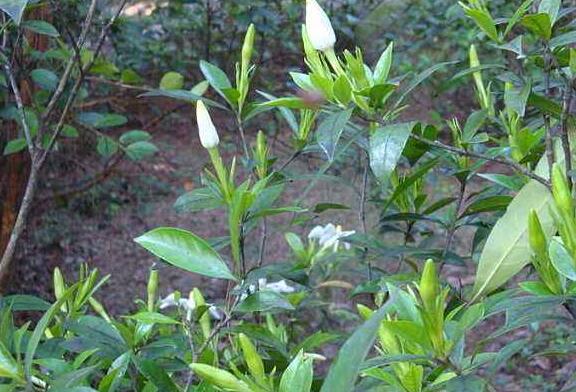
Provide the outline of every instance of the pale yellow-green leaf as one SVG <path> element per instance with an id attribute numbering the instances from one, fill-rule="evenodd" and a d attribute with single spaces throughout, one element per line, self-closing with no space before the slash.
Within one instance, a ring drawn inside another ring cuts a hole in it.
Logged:
<path id="1" fill-rule="evenodd" d="M 528 215 L 531 209 L 536 210 L 545 233 L 549 237 L 555 232 L 555 226 L 550 210 L 553 200 L 551 192 L 543 185 L 535 180 L 530 180 L 518 193 L 508 207 L 506 212 L 498 221 L 492 230 L 483 249 L 479 262 L 475 281 L 473 301 L 503 285 L 529 263 L 532 253 L 528 240 Z M 545 178 L 549 178 L 546 157 L 543 157 L 535 172 Z"/>

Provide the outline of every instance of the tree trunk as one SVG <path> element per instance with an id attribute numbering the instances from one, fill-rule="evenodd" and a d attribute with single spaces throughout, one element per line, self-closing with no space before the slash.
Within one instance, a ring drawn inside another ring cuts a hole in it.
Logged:
<path id="1" fill-rule="evenodd" d="M 4 147 L 8 141 L 20 136 L 18 126 L 13 122 L 0 122 L 1 129 L 0 134 L 0 256 L 4 253 L 16 220 L 30 172 L 30 158 L 27 150 L 6 156 L 2 154 Z M 32 48 L 39 51 L 44 51 L 48 49 L 49 42 L 47 36 L 27 32 L 26 37 L 29 41 Z M 15 75 L 20 79 L 20 89 L 24 105 L 30 105 L 32 98 L 33 92 L 30 84 L 19 75 Z M 49 7 L 45 5 L 30 11 L 28 19 L 43 20 L 49 20 Z M 0 274 L 0 293 L 3 291 L 8 273 Z M 22 65 L 27 59 L 21 59 Z M 21 56 L 21 53 L 16 53 L 16 56 Z"/>

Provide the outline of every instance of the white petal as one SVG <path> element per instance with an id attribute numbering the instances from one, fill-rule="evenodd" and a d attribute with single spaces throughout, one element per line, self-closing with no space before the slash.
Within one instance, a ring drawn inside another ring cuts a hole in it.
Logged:
<path id="1" fill-rule="evenodd" d="M 321 51 L 325 51 L 334 47 L 336 40 L 336 36 L 328 16 L 318 3 L 316 0 L 306 0 L 306 27 L 310 41 L 315 49 Z"/>
<path id="2" fill-rule="evenodd" d="M 199 135 L 201 143 L 204 148 L 208 149 L 216 147 L 219 143 L 219 139 L 218 134 L 207 109 L 204 103 L 200 100 L 198 100 L 196 106 L 197 126 L 198 124 Z"/>

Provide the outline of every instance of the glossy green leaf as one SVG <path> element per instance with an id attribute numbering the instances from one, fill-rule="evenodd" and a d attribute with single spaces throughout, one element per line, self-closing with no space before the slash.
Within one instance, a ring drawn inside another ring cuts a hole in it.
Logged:
<path id="1" fill-rule="evenodd" d="M 272 291 L 267 290 L 263 290 L 250 295 L 243 300 L 235 309 L 236 312 L 244 313 L 253 312 L 266 312 L 282 310 L 294 310 L 294 308 L 282 295 Z"/>
<path id="2" fill-rule="evenodd" d="M 132 131 L 125 132 L 119 139 L 120 143 L 124 145 L 128 145 L 134 143 L 143 141 L 147 141 L 151 140 L 152 136 L 148 132 L 141 130 L 130 130 Z"/>
<path id="3" fill-rule="evenodd" d="M 280 381 L 279 392 L 309 392 L 311 389 L 313 378 L 313 362 L 312 358 L 306 358 L 301 350 L 293 360 L 284 372 Z"/>
<path id="4" fill-rule="evenodd" d="M 18 25 L 20 24 L 24 11 L 28 3 L 28 0 L 3 0 L 0 3 L 0 9 L 10 16 L 11 19 Z"/>
<path id="5" fill-rule="evenodd" d="M 394 298 L 390 298 L 385 305 L 375 312 L 372 315 L 363 325 L 356 329 L 350 338 L 345 342 L 331 366 L 329 371 L 321 388 L 321 392 L 350 392 L 354 390 L 354 386 L 365 358 L 371 349 L 382 321 L 389 311 L 390 304 L 394 302 Z"/>
<path id="6" fill-rule="evenodd" d="M 415 125 L 414 121 L 409 123 L 403 123 L 377 128 L 372 135 L 370 139 L 370 148 L 369 152 L 370 158 L 370 165 L 374 174 L 383 186 L 387 186 L 391 175 L 395 169 L 401 156 L 407 142 Z"/>
<path id="7" fill-rule="evenodd" d="M 35 33 L 52 37 L 59 37 L 60 35 L 55 27 L 51 24 L 45 21 L 39 20 L 26 20 L 20 25 L 24 28 L 29 30 Z"/>
<path id="8" fill-rule="evenodd" d="M 183 88 L 184 84 L 184 76 L 177 72 L 167 72 L 162 78 L 159 85 L 160 89 L 169 90 L 179 90 Z"/>
<path id="9" fill-rule="evenodd" d="M 338 143 L 345 128 L 352 114 L 352 109 L 338 112 L 329 115 L 322 121 L 318 127 L 316 135 L 318 144 L 324 152 L 331 163 L 333 161 Z"/>
<path id="10" fill-rule="evenodd" d="M 175 266 L 191 272 L 211 277 L 233 280 L 237 280 L 235 278 L 219 255 L 206 241 L 190 232 L 182 229 L 174 228 L 157 228 L 135 239 L 136 242 L 158 257 Z"/>
<path id="11" fill-rule="evenodd" d="M 554 239 L 550 242 L 548 251 L 550 259 L 556 270 L 562 275 L 569 279 L 569 280 L 576 281 L 576 266 L 574 260 L 569 252 L 561 242 L 557 239 Z"/>
<path id="12" fill-rule="evenodd" d="M 139 312 L 139 313 L 126 317 L 146 324 L 180 324 L 180 322 L 172 318 L 156 312 Z"/>
<path id="13" fill-rule="evenodd" d="M 377 63 L 374 70 L 374 85 L 382 84 L 387 82 L 390 70 L 392 64 L 393 48 L 395 43 L 391 42 L 386 49 L 382 54 Z"/>
<path id="14" fill-rule="evenodd" d="M 76 284 L 64 292 L 58 301 L 55 302 L 44 314 L 37 324 L 30 338 L 29 338 L 25 354 L 24 367 L 26 379 L 30 380 L 32 376 L 32 367 L 37 348 L 46 330 L 57 312 L 59 312 L 63 304 L 75 293 L 78 286 Z"/>
<path id="15" fill-rule="evenodd" d="M 531 180 L 518 193 L 509 205 L 505 214 L 501 217 L 493 228 L 486 242 L 480 258 L 477 270 L 474 288 L 474 300 L 492 291 L 505 283 L 529 263 L 532 253 L 528 240 L 528 214 L 532 208 L 536 211 L 540 219 L 544 231 L 549 237 L 555 231 L 555 227 L 550 210 L 553 200 L 552 195 L 546 187 L 535 180 Z M 537 169 L 537 173 L 541 175 L 546 176 L 548 166 L 544 156 Z"/>
<path id="16" fill-rule="evenodd" d="M 167 392 L 181 392 L 177 385 L 174 382 L 168 374 L 156 361 L 148 359 L 140 359 L 133 356 L 133 361 L 138 369 L 149 381 L 153 383 L 156 387 L 158 391 Z"/>
<path id="17" fill-rule="evenodd" d="M 97 143 L 97 151 L 101 156 L 105 158 L 109 158 L 118 152 L 119 146 L 117 142 L 111 138 L 106 136 L 99 136 Z"/>
<path id="18" fill-rule="evenodd" d="M 3 151 L 3 155 L 8 155 L 12 154 L 17 153 L 26 149 L 27 145 L 26 139 L 22 137 L 8 141 L 6 144 Z"/>
<path id="19" fill-rule="evenodd" d="M 554 25 L 557 19 L 561 5 L 561 0 L 542 0 L 539 5 L 538 10 L 539 13 L 543 13 L 548 14 L 552 26 Z"/>
<path id="20" fill-rule="evenodd" d="M 496 24 L 492 17 L 486 10 L 467 7 L 464 8 L 466 15 L 473 19 L 481 30 L 491 39 L 494 41 L 499 42 L 498 32 L 496 26 Z"/>
<path id="21" fill-rule="evenodd" d="M 126 153 L 129 158 L 135 161 L 141 160 L 151 156 L 155 154 L 159 151 L 155 144 L 146 141 L 139 141 L 131 144 L 126 147 L 125 150 Z"/>
<path id="22" fill-rule="evenodd" d="M 543 13 L 527 15 L 522 18 L 522 25 L 541 38 L 545 40 L 550 40 L 552 33 L 552 26 L 549 14 Z"/>
<path id="23" fill-rule="evenodd" d="M 22 369 L 19 366 L 17 362 L 8 350 L 0 340 L 0 378 L 19 379 L 19 380 L 23 379 Z"/>

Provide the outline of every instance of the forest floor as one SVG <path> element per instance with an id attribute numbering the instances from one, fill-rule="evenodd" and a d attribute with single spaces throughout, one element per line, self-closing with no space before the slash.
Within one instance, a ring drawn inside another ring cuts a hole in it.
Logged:
<path id="1" fill-rule="evenodd" d="M 38 295 L 45 298 L 52 298 L 51 270 L 58 265 L 68 277 L 75 276 L 81 263 L 86 263 L 112 277 L 97 296 L 114 315 L 135 309 L 134 298 L 145 298 L 149 268 L 157 262 L 154 257 L 132 240 L 155 227 L 169 226 L 187 229 L 204 238 L 225 236 L 227 223 L 222 211 L 211 211 L 192 214 L 179 213 L 172 207 L 179 195 L 200 186 L 199 175 L 208 162 L 208 156 L 199 143 L 190 108 L 179 111 L 148 129 L 162 152 L 154 158 L 138 163 L 122 161 L 109 176 L 87 191 L 76 195 L 36 205 L 18 253 L 10 291 Z M 530 342 L 519 356 L 503 366 L 494 380 L 497 391 L 559 391 L 557 380 L 565 380 L 576 368 L 575 361 L 558 362 L 546 357 L 531 357 L 532 353 L 569 333 L 566 326 L 552 323 L 537 330 L 520 329 L 515 336 L 529 338 Z M 176 290 L 186 293 L 194 287 L 200 287 L 209 301 L 222 297 L 226 283 L 218 280 L 205 279 L 159 263 L 161 271 L 161 294 L 166 295 Z M 344 168 L 348 185 L 320 181 L 307 196 L 307 206 L 328 202 L 355 206 L 358 202 L 358 191 L 362 174 L 351 168 Z M 287 217 L 271 219 L 268 230 L 269 234 L 264 258 L 267 262 L 286 261 L 289 251 L 282 234 Z M 359 229 L 358 217 L 351 210 L 336 213 L 328 212 L 317 216 L 298 234 L 305 235 L 313 224 L 341 223 L 346 229 Z M 82 175 L 73 163 L 66 163 L 56 155 L 50 171 L 49 183 L 60 184 Z M 225 121 L 216 121 L 225 142 L 221 148 L 228 159 L 233 155 L 237 137 L 233 125 Z M 453 281 L 472 282 L 475 268 L 447 267 L 447 277 Z M 287 137 L 289 130 L 283 128 L 274 142 L 281 163 L 288 156 Z M 286 200 L 298 199 L 309 183 L 309 179 L 298 181 L 297 177 L 287 191 Z M 306 159 L 297 162 L 288 169 L 294 173 L 319 167 L 322 162 Z M 253 246 L 247 249 L 247 260 L 255 263 L 259 247 Z M 457 237 L 457 248 L 468 249 L 469 235 Z M 260 231 L 256 229 L 247 243 L 259 244 Z M 369 224 L 374 225 L 378 219 L 376 210 L 369 210 Z M 149 115 L 141 114 L 145 119 L 133 124 L 133 128 L 140 128 L 150 120 Z M 344 293 L 336 293 L 337 297 L 348 302 L 345 306 L 352 309 L 353 305 Z M 494 349 L 505 344 L 505 338 L 494 344 Z M 491 329 L 503 320 L 495 320 L 486 329 Z M 95 156 L 92 168 L 101 165 Z M 253 136 L 257 130 L 249 127 L 248 133 Z M 145 104 L 140 110 L 145 114 L 148 110 Z"/>

